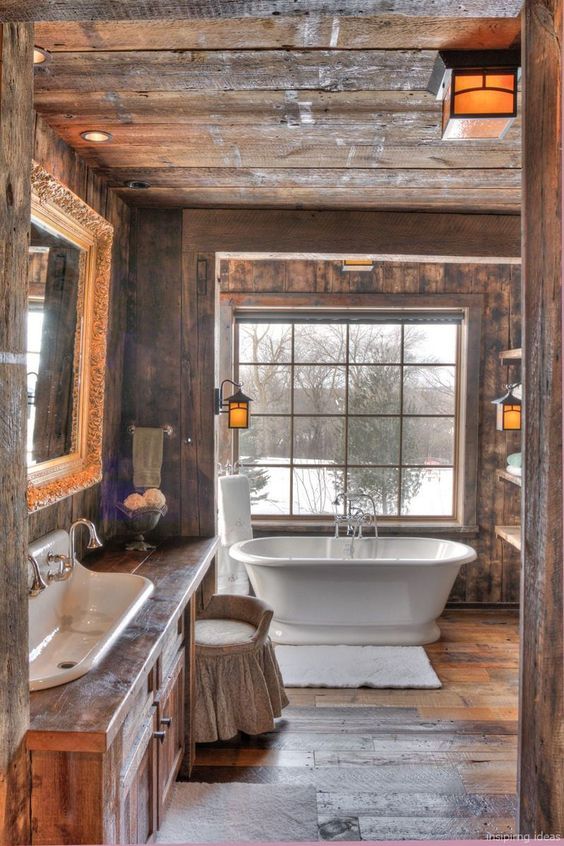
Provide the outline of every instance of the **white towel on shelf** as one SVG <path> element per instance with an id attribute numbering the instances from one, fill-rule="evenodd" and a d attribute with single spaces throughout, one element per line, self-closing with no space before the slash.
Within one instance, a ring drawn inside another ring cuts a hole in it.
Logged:
<path id="1" fill-rule="evenodd" d="M 229 553 L 229 548 L 237 542 L 252 539 L 253 535 L 251 524 L 250 489 L 248 478 L 242 475 L 220 477 L 218 481 L 218 529 L 220 542 L 218 576 L 218 593 L 224 593 L 249 594 L 250 585 L 244 565 L 232 559 Z"/>
<path id="2" fill-rule="evenodd" d="M 522 473 L 522 469 L 523 468 L 512 465 L 507 465 L 506 469 L 509 474 L 516 476 L 521 477 Z"/>

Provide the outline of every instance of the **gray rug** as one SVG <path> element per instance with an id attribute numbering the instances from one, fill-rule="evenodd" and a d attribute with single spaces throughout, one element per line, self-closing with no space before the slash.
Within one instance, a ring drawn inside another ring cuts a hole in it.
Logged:
<path id="1" fill-rule="evenodd" d="M 285 687 L 376 688 L 399 688 L 436 689 L 442 686 L 422 646 L 393 646 L 305 645 L 301 646 L 277 645 L 275 649 Z"/>
<path id="2" fill-rule="evenodd" d="M 251 784 L 241 783 L 213 784 L 190 782 L 176 784 L 171 802 L 165 814 L 163 823 L 157 837 L 157 843 L 191 843 L 239 841 L 318 841 L 316 792 L 315 787 L 278 784 Z"/>

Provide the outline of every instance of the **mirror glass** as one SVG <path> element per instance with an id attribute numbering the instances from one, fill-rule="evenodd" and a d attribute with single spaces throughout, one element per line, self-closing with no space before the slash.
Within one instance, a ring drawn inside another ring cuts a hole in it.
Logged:
<path id="1" fill-rule="evenodd" d="M 102 454 L 107 334 L 113 228 L 111 224 L 38 164 L 33 162 L 28 280 L 29 285 L 27 319 L 27 401 L 28 405 L 27 468 L 27 505 L 30 512 L 43 508 L 98 483 L 102 477 Z"/>
<path id="2" fill-rule="evenodd" d="M 27 326 L 27 390 L 28 412 L 27 463 L 31 466 L 67 455 L 76 451 L 78 389 L 80 350 L 79 296 L 84 289 L 84 278 L 86 267 L 86 251 L 67 237 L 37 220 L 32 220 L 29 255 Z"/>

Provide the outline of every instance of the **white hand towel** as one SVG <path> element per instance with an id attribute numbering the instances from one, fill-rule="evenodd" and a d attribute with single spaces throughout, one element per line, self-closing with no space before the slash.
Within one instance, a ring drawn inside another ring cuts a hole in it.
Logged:
<path id="1" fill-rule="evenodd" d="M 509 474 L 516 476 L 521 477 L 522 473 L 522 469 L 523 468 L 512 465 L 508 464 L 506 469 Z"/>
<path id="2" fill-rule="evenodd" d="M 247 476 L 230 476 L 220 477 L 218 481 L 218 528 L 220 543 L 218 559 L 218 593 L 249 594 L 250 585 L 245 566 L 231 557 L 228 549 L 236 542 L 252 539 L 250 500 L 250 489 Z"/>
<path id="3" fill-rule="evenodd" d="M 163 456 L 163 437 L 164 433 L 162 428 L 136 427 L 133 434 L 133 483 L 135 488 L 160 488 Z"/>
<path id="4" fill-rule="evenodd" d="M 218 481 L 219 491 L 218 502 L 219 510 L 218 521 L 219 537 L 221 545 L 230 546 L 240 541 L 247 540 L 253 537 L 251 525 L 250 494 L 250 488 L 248 478 L 242 475 L 220 477 Z"/>

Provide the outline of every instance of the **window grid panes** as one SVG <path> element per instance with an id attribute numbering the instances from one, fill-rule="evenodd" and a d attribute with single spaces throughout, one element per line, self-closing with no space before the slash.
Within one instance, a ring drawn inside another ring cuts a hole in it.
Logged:
<path id="1" fill-rule="evenodd" d="M 255 516 L 307 519 L 333 514 L 332 501 L 340 490 L 364 492 L 374 496 L 380 517 L 392 519 L 454 519 L 456 509 L 460 322 L 434 322 L 429 314 L 429 323 L 419 322 L 308 322 L 306 318 L 268 324 L 264 316 L 255 322 L 249 318 L 236 322 L 236 373 L 246 392 L 254 398 L 250 428 L 236 436 L 235 447 L 241 470 L 251 481 L 252 511 Z"/>

